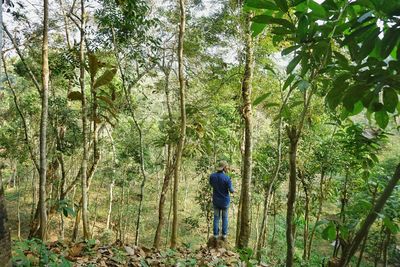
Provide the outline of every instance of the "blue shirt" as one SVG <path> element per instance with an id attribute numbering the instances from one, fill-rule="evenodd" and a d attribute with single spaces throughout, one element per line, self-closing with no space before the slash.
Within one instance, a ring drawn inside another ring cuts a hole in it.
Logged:
<path id="1" fill-rule="evenodd" d="M 230 177 L 226 175 L 223 171 L 219 171 L 210 175 L 209 181 L 211 186 L 213 187 L 213 203 L 216 207 L 221 208 L 226 208 L 229 206 L 230 200 L 229 192 L 233 193 L 234 191 L 231 181 Z"/>

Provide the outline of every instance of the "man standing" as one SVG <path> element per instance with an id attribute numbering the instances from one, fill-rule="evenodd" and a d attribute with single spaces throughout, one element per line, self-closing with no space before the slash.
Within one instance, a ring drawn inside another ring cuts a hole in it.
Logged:
<path id="1" fill-rule="evenodd" d="M 217 172 L 210 175 L 209 182 L 213 189 L 213 200 L 214 212 L 213 231 L 214 239 L 218 238 L 219 234 L 219 221 L 222 216 L 222 237 L 225 241 L 227 235 L 228 227 L 228 209 L 230 202 L 230 197 L 229 193 L 234 193 L 230 177 L 226 173 L 228 169 L 228 165 L 226 161 L 220 161 L 217 168 Z"/>

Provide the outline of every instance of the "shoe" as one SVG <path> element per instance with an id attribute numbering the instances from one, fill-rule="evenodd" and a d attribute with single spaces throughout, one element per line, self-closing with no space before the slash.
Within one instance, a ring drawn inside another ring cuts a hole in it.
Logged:
<path id="1" fill-rule="evenodd" d="M 227 237 L 226 235 L 223 235 L 222 238 L 223 241 L 226 241 Z"/>

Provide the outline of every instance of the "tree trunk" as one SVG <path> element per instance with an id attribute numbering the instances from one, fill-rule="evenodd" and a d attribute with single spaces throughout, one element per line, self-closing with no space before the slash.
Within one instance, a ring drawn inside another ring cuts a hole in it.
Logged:
<path id="1" fill-rule="evenodd" d="M 12 266 L 11 255 L 11 243 L 10 232 L 8 224 L 8 220 L 7 215 L 5 199 L 3 187 L 2 176 L 2 170 L 3 166 L 0 166 L 0 248 L 1 246 L 0 253 L 0 266 L 10 267 Z"/>
<path id="2" fill-rule="evenodd" d="M 167 158 L 166 162 L 164 178 L 159 201 L 158 218 L 158 223 L 155 235 L 153 246 L 158 249 L 160 248 L 160 242 L 162 229 L 164 225 L 165 218 L 164 213 L 164 209 L 166 197 L 167 191 L 168 193 L 168 188 L 173 168 L 171 161 L 171 157 L 172 149 L 171 144 L 167 144 Z"/>
<path id="3" fill-rule="evenodd" d="M 307 259 L 308 248 L 309 230 L 309 213 L 310 201 L 309 190 L 307 182 L 305 180 L 305 176 L 304 172 L 299 171 L 299 173 L 300 179 L 302 183 L 305 196 L 304 216 L 303 240 L 303 253 L 302 257 L 304 261 L 305 260 Z"/>
<path id="4" fill-rule="evenodd" d="M 286 262 L 286 267 L 292 267 L 294 258 L 294 228 L 295 226 L 293 222 L 294 218 L 294 207 L 296 196 L 296 180 L 297 174 L 296 176 L 297 166 L 296 162 L 297 156 L 297 149 L 298 139 L 296 127 L 292 126 L 288 131 L 288 136 L 290 141 L 289 156 L 289 166 L 290 170 L 289 179 L 289 188 L 287 204 L 286 232 L 287 251 Z"/>
<path id="5" fill-rule="evenodd" d="M 166 148 L 167 154 L 166 158 L 164 178 L 159 201 L 158 216 L 158 224 L 156 230 L 153 246 L 158 249 L 160 248 L 160 244 L 162 229 L 164 225 L 165 218 L 164 211 L 165 202 L 171 176 L 173 169 L 173 162 L 171 158 L 172 152 L 172 146 L 170 138 L 168 137 Z M 170 73 L 169 69 L 164 69 L 165 79 L 165 85 L 164 89 L 166 97 L 166 102 L 168 113 L 170 123 L 173 123 L 172 113 L 170 105 L 169 88 L 169 77 Z"/>
<path id="6" fill-rule="evenodd" d="M 238 247 L 243 248 L 248 247 L 251 229 L 250 217 L 251 205 L 251 192 L 252 162 L 252 108 L 251 103 L 252 85 L 254 64 L 253 49 L 253 40 L 250 27 L 252 15 L 248 14 L 246 18 L 245 31 L 245 42 L 246 58 L 244 74 L 242 84 L 242 99 L 243 103 L 242 114 L 245 129 L 244 142 L 243 173 L 242 179 L 241 194 L 241 209 L 240 228 L 238 240 Z"/>
<path id="7" fill-rule="evenodd" d="M 324 198 L 324 194 L 323 187 L 325 175 L 325 170 L 322 166 L 321 170 L 320 179 L 319 191 L 319 195 L 318 200 L 319 200 L 318 209 L 315 222 L 310 234 L 308 245 L 307 260 L 310 260 L 312 247 L 312 244 L 317 226 L 321 216 L 323 203 Z"/>
<path id="8" fill-rule="evenodd" d="M 40 129 L 40 169 L 39 192 L 39 205 L 40 223 L 39 232 L 41 240 L 46 240 L 47 236 L 47 220 L 46 197 L 46 185 L 47 163 L 47 133 L 48 111 L 48 101 L 49 79 L 48 47 L 48 0 L 44 0 L 43 3 L 44 7 L 43 28 L 42 62 L 42 91 L 41 98 L 42 102 Z"/>
<path id="9" fill-rule="evenodd" d="M 178 198 L 179 186 L 180 168 L 186 135 L 186 115 L 185 100 L 186 88 L 185 90 L 184 64 L 183 53 L 184 37 L 186 21 L 185 8 L 185 0 L 179 0 L 180 18 L 179 34 L 178 51 L 179 84 L 180 86 L 179 97 L 180 95 L 180 114 L 181 118 L 180 133 L 179 139 L 176 151 L 176 158 L 174 170 L 174 179 L 173 202 L 173 217 L 171 237 L 171 248 L 176 248 L 177 242 L 178 220 Z"/>
<path id="10" fill-rule="evenodd" d="M 369 213 L 364 221 L 363 225 L 361 227 L 357 232 L 353 240 L 346 250 L 343 253 L 341 259 L 341 265 L 346 266 L 350 260 L 357 250 L 360 244 L 363 239 L 367 234 L 370 228 L 383 208 L 386 202 L 392 193 L 397 184 L 400 179 L 400 163 L 397 167 L 393 176 L 388 183 L 380 197 L 378 199 L 376 203 Z"/>
<path id="11" fill-rule="evenodd" d="M 279 119 L 278 126 L 277 153 L 277 162 L 275 166 L 274 175 L 272 179 L 269 183 L 266 192 L 265 190 L 265 195 L 263 211 L 263 216 L 261 226 L 260 234 L 258 238 L 256 253 L 256 257 L 259 262 L 261 258 L 261 250 L 265 245 L 266 234 L 267 230 L 268 216 L 268 212 L 272 193 L 275 183 L 279 176 L 279 172 L 281 167 L 282 155 L 282 144 L 281 139 L 282 118 L 280 115 Z M 286 104 L 285 100 L 282 106 Z"/>
<path id="12" fill-rule="evenodd" d="M 89 239 L 90 235 L 88 212 L 88 195 L 87 174 L 88 152 L 88 140 L 87 136 L 88 132 L 87 125 L 87 106 L 85 94 L 85 34 L 85 1 L 81 0 L 80 35 L 80 75 L 79 80 L 82 97 L 81 104 L 82 133 L 83 151 L 83 156 L 81 168 L 81 189 L 82 207 L 81 207 L 83 227 L 83 239 Z"/>

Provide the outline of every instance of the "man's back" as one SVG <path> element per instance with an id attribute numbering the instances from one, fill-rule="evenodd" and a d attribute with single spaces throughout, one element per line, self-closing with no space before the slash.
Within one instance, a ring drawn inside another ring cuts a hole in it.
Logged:
<path id="1" fill-rule="evenodd" d="M 233 193 L 234 191 L 232 187 L 231 181 L 229 177 L 223 171 L 219 171 L 210 175 L 210 181 L 209 179 L 210 184 L 213 188 L 213 204 L 219 208 L 227 208 L 229 205 L 230 201 L 229 192 Z"/>

